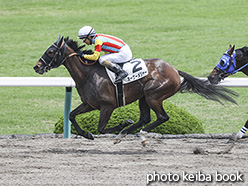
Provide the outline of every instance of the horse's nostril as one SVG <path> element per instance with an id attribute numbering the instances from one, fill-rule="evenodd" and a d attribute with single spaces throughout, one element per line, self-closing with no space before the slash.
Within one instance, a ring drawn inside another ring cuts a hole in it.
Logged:
<path id="1" fill-rule="evenodd" d="M 213 76 L 209 76 L 208 79 L 208 81 L 212 84 L 217 84 L 218 83 Z"/>
<path id="2" fill-rule="evenodd" d="M 33 68 L 37 74 L 39 71 L 39 67 L 37 65 L 33 67 Z"/>

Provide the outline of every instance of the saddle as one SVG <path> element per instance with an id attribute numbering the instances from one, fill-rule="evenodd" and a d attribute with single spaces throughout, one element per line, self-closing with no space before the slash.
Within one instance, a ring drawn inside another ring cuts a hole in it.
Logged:
<path id="1" fill-rule="evenodd" d="M 127 84 L 142 78 L 148 75 L 148 71 L 144 61 L 142 59 L 138 59 L 134 58 L 127 62 L 123 63 L 118 63 L 118 65 L 120 65 L 122 69 L 126 71 L 128 74 L 129 75 L 125 78 L 124 78 L 122 83 L 125 84 Z M 116 86 L 114 83 L 116 76 L 116 74 L 105 67 L 107 73 L 112 83 Z"/>
<path id="2" fill-rule="evenodd" d="M 108 69 L 109 68 L 105 67 L 107 73 L 111 81 L 116 88 L 116 95 L 118 107 L 125 106 L 125 95 L 123 89 L 125 84 L 127 84 L 142 78 L 148 75 L 148 71 L 144 61 L 141 59 L 136 59 L 134 58 L 127 62 L 118 64 L 124 70 L 128 73 L 128 76 L 122 80 L 123 81 L 117 84 L 114 84 L 114 82 L 116 78 L 116 74 Z"/>

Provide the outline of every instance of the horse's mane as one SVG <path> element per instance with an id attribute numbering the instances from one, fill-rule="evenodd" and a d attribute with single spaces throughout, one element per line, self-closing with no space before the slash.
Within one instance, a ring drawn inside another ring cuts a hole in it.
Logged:
<path id="1" fill-rule="evenodd" d="M 240 50 L 246 55 L 244 56 L 248 56 L 248 47 L 244 46 L 245 47 L 238 49 Z"/>
<path id="2" fill-rule="evenodd" d="M 76 52 L 79 52 L 83 47 L 84 49 L 85 45 L 79 46 L 78 42 L 73 40 L 74 39 L 70 39 L 68 35 L 67 37 L 64 38 L 64 42 L 72 49 Z M 91 50 L 83 50 L 83 52 L 82 50 L 83 54 L 93 54 L 93 51 Z"/>
<path id="3" fill-rule="evenodd" d="M 240 48 L 236 50 L 238 56 L 237 57 L 241 59 L 239 60 L 248 61 L 248 47 L 244 46 L 243 48 Z"/>

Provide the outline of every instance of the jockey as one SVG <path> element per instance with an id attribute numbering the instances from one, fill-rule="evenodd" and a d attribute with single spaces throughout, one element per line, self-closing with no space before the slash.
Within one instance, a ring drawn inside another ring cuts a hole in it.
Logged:
<path id="1" fill-rule="evenodd" d="M 95 46 L 95 50 L 93 54 L 91 55 L 83 55 L 84 58 L 90 60 L 94 60 L 94 61 L 98 60 L 101 65 L 106 67 L 112 71 L 117 75 L 115 82 L 114 81 L 115 84 L 121 82 L 126 76 L 127 78 L 128 73 L 121 68 L 117 63 L 122 63 L 131 60 L 132 56 L 132 53 L 129 47 L 125 42 L 118 38 L 110 35 L 102 34 L 96 34 L 94 30 L 91 26 L 84 26 L 79 30 L 78 34 L 78 38 L 88 45 L 90 45 L 94 44 Z M 100 55 L 101 51 L 105 52 L 105 55 L 101 56 Z"/>

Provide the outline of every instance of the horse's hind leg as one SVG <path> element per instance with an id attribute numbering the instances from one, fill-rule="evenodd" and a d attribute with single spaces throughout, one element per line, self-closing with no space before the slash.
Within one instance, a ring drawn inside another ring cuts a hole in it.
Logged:
<path id="1" fill-rule="evenodd" d="M 143 129 L 141 130 L 148 132 L 156 127 L 169 120 L 169 116 L 168 115 L 164 110 L 161 104 L 161 107 L 158 109 L 156 109 L 156 111 L 154 109 L 155 114 L 156 112 L 157 119 L 157 120 L 152 123 L 151 124 L 147 126 Z M 161 110 L 158 113 L 157 110 Z"/>
<path id="2" fill-rule="evenodd" d="M 139 121 L 131 126 L 120 132 L 118 136 L 115 139 L 115 144 L 118 143 L 120 143 L 122 138 L 133 131 L 134 131 L 146 124 L 150 122 L 151 121 L 150 112 L 150 108 L 146 101 L 145 97 L 142 97 L 139 101 L 140 116 Z"/>
<path id="3" fill-rule="evenodd" d="M 156 100 L 151 100 L 148 102 L 153 111 L 156 113 L 157 119 L 157 120 L 152 123 L 141 130 L 140 133 L 143 147 L 144 145 L 145 147 L 146 141 L 145 134 L 156 127 L 169 120 L 169 116 L 168 115 L 164 110 L 162 105 L 162 101 Z"/>

